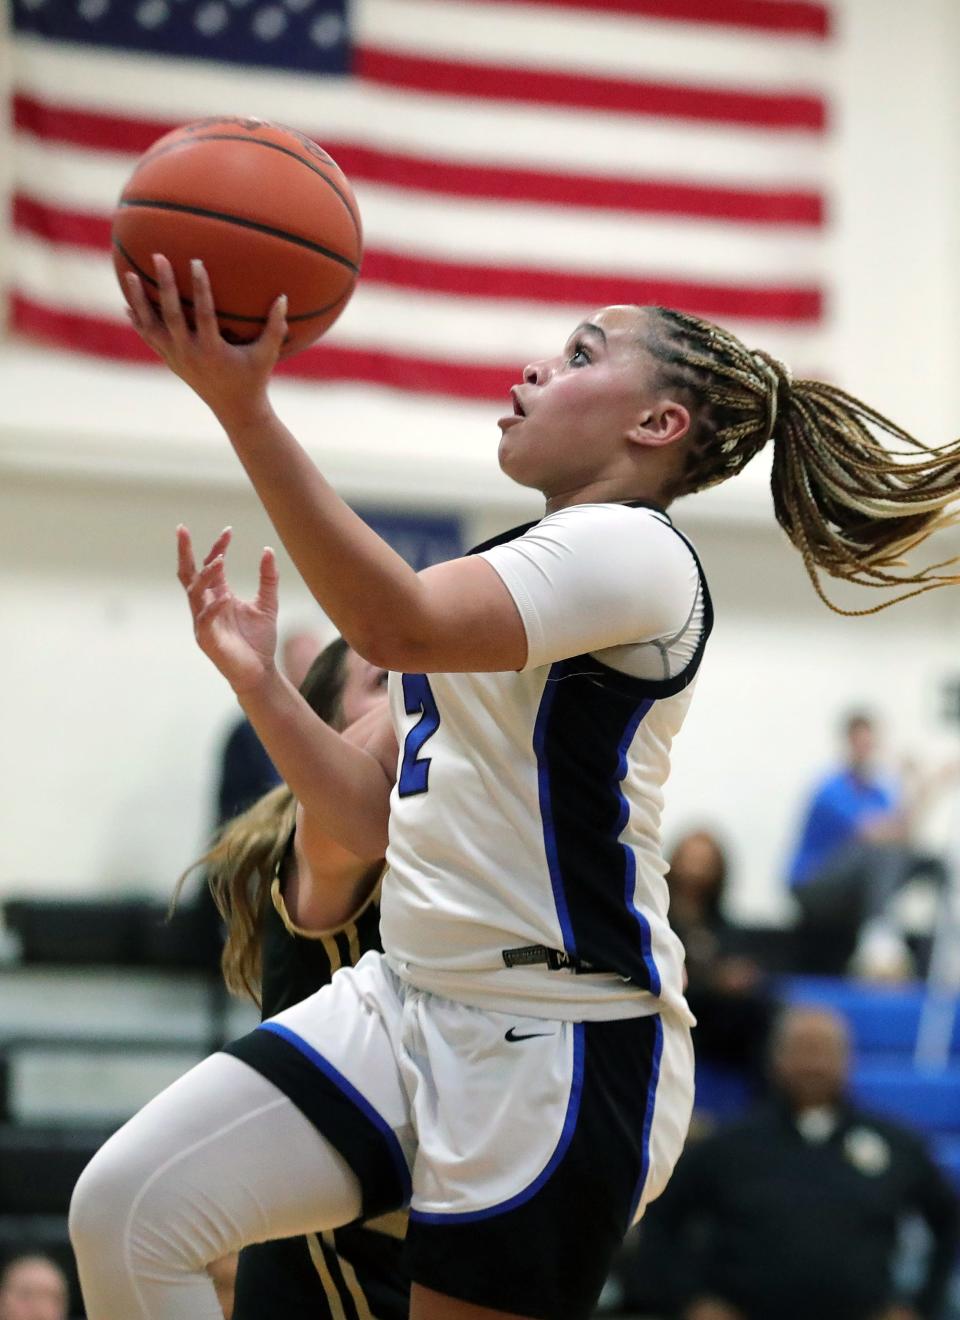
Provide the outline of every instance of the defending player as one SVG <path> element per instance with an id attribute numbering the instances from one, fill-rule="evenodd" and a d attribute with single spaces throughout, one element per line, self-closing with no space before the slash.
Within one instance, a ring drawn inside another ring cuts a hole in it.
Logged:
<path id="1" fill-rule="evenodd" d="M 473 1320 L 510 1314 L 559 1320 L 587 1317 L 624 1228 L 664 1186 L 682 1145 L 692 1101 L 692 1059 L 680 948 L 667 923 L 659 833 L 661 790 L 712 622 L 709 594 L 696 557 L 663 510 L 675 497 L 732 476 L 773 437 L 775 510 L 809 567 L 872 584 L 905 581 L 922 590 L 956 578 L 931 569 L 912 574 L 896 568 L 902 553 L 940 523 L 959 486 L 960 446 L 929 453 L 911 465 L 887 457 L 863 421 L 917 443 L 844 393 L 816 382 L 792 382 L 783 368 L 712 325 L 658 308 L 608 307 L 577 328 L 561 354 L 528 367 L 501 428 L 500 464 L 510 477 L 545 493 L 547 516 L 466 558 L 415 575 L 337 498 L 269 407 L 266 384 L 284 338 L 282 301 L 257 345 L 239 350 L 220 341 L 204 271 L 195 270 L 196 335 L 186 327 L 168 264 L 157 261 L 163 324 L 133 288 L 139 331 L 215 410 L 312 592 L 359 654 L 391 671 L 391 709 L 402 751 L 396 768 L 387 731 L 363 752 L 340 742 L 293 700 L 266 654 L 234 686 L 259 733 L 326 813 L 325 826 L 358 855 L 379 856 L 389 837 L 381 929 L 386 953 L 337 974 L 330 986 L 190 1072 L 114 1137 L 81 1178 L 72 1222 L 90 1320 L 134 1314 L 153 1320 L 215 1320 L 202 1262 L 241 1241 L 314 1227 L 321 1209 L 331 1226 L 409 1199 L 413 1320 Z M 199 628 L 213 627 L 232 599 L 219 555 L 195 576 Z M 268 588 L 275 571 L 267 551 L 261 569 Z"/>
<path id="2" fill-rule="evenodd" d="M 197 866 L 202 867 L 227 927 L 222 961 L 225 980 L 233 993 L 256 1000 L 265 1019 L 300 1001 L 327 983 L 338 967 L 354 965 L 367 950 L 379 950 L 379 862 L 357 861 L 306 821 L 288 787 L 282 784 L 226 825 Z M 398 1213 L 365 1224 L 248 1246 L 239 1254 L 232 1320 L 335 1320 L 355 1309 L 360 1317 L 376 1314 L 379 1320 L 405 1320 L 409 1306 L 409 1281 L 401 1259 L 407 1216 Z M 369 665 L 337 638 L 314 660 L 299 690 L 317 716 L 359 744 L 385 704 L 385 672 Z M 276 629 L 275 613 L 261 619 L 267 634 Z"/>

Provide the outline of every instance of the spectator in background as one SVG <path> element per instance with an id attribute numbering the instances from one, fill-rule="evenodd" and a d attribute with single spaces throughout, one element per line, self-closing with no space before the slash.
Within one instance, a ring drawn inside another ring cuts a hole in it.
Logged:
<path id="1" fill-rule="evenodd" d="M 242 812 L 280 783 L 280 776 L 248 719 L 244 715 L 232 728 L 223 747 L 217 792 L 216 829 Z M 286 635 L 281 645 L 281 667 L 292 684 L 299 689 L 311 665 L 323 646 L 322 640 L 314 631 L 298 630 Z"/>
<path id="2" fill-rule="evenodd" d="M 848 1099 L 849 1043 L 845 1022 L 829 1010 L 799 1007 L 784 1012 L 775 1031 L 771 1060 L 775 1097 L 766 1108 L 699 1141 L 683 1154 L 668 1189 L 648 1214 L 639 1247 L 627 1267 L 626 1301 L 640 1308 L 667 1308 L 683 1320 L 933 1320 L 940 1312 L 957 1247 L 958 1201 L 917 1136 L 898 1124 L 861 1112 Z M 899 1297 L 893 1271 L 901 1222 L 912 1213 L 921 1216 L 933 1234 L 925 1278 L 917 1296 Z"/>
<path id="3" fill-rule="evenodd" d="M 7 1263 L 0 1273 L 0 1320 L 68 1320 L 68 1284 L 64 1273 L 54 1261 L 42 1254 L 17 1256 Z"/>
<path id="4" fill-rule="evenodd" d="M 801 912 L 800 931 L 801 955 L 804 971 L 838 973 L 849 963 L 852 971 L 870 978 L 900 980 L 913 973 L 910 955 L 890 908 L 894 896 L 907 881 L 924 874 L 941 885 L 945 874 L 941 861 L 917 850 L 910 837 L 917 815 L 935 785 L 946 777 L 942 773 L 921 787 L 915 783 L 910 789 L 880 774 L 876 766 L 877 738 L 875 720 L 863 712 L 848 715 L 843 727 L 846 749 L 843 765 L 817 784 L 805 813 L 800 836 L 789 870 L 789 880 Z"/>
<path id="5" fill-rule="evenodd" d="M 670 895 L 669 922 L 684 945 L 688 980 L 687 999 L 697 1020 L 693 1043 L 698 1063 L 703 1060 L 741 1072 L 755 1088 L 762 1078 L 772 1008 L 762 970 L 756 961 L 739 952 L 739 932 L 723 911 L 728 869 L 725 851 L 716 836 L 705 829 L 688 832 L 677 841 L 668 859 L 667 883 Z"/>

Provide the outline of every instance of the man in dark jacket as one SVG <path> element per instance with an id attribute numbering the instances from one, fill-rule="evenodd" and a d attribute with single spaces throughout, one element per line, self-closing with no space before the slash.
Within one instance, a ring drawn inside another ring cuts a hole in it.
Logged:
<path id="1" fill-rule="evenodd" d="M 648 1211 L 638 1252 L 628 1270 L 627 1290 L 630 1303 L 662 1310 L 665 1302 L 682 1320 L 934 1320 L 941 1308 L 957 1246 L 958 1202 L 917 1135 L 900 1125 L 858 1110 L 845 1096 L 849 1057 L 847 1030 L 841 1018 L 823 1009 L 795 1008 L 785 1013 L 775 1034 L 771 1060 L 776 1099 L 768 1107 L 688 1147 L 664 1196 Z M 899 1227 L 911 1214 L 923 1218 L 933 1238 L 922 1285 L 910 1296 L 901 1295 L 893 1275 Z"/>

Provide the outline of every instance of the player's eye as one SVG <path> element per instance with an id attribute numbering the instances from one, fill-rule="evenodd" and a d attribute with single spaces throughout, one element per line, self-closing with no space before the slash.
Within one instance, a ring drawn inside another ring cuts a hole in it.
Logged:
<path id="1" fill-rule="evenodd" d="M 572 350 L 568 357 L 568 364 L 572 366 L 579 367 L 589 364 L 592 360 L 589 351 L 582 342 L 578 341 L 573 344 Z"/>

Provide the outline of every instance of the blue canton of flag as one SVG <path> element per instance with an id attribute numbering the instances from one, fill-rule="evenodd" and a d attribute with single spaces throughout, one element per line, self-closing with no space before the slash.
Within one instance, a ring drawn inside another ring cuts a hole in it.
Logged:
<path id="1" fill-rule="evenodd" d="M 325 74 L 344 74 L 349 71 L 350 47 L 346 0 L 285 0 L 281 3 L 268 3 L 263 0 L 13 0 L 14 27 L 20 33 L 96 46 L 260 66 L 309 71 Z"/>

